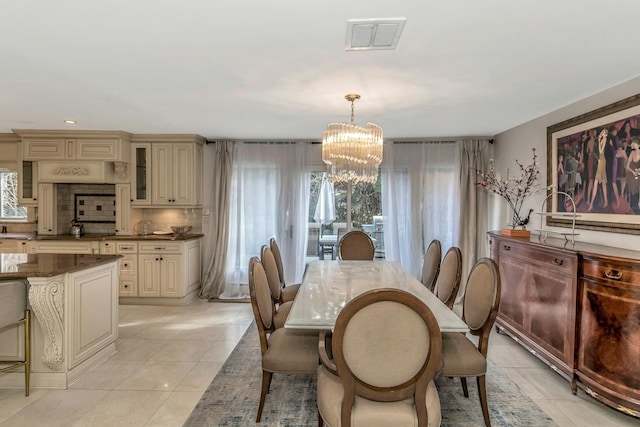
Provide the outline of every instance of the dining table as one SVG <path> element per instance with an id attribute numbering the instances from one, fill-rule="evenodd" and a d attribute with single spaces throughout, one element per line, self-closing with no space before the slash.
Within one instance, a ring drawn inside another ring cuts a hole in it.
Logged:
<path id="1" fill-rule="evenodd" d="M 338 314 L 347 303 L 359 295 L 370 290 L 382 288 L 392 288 L 404 290 L 414 295 L 427 305 L 434 315 L 442 332 L 469 332 L 466 323 L 449 308 L 398 262 L 382 260 L 368 261 L 314 261 L 308 265 L 302 282 L 285 323 L 284 328 L 324 330 L 333 330 Z"/>

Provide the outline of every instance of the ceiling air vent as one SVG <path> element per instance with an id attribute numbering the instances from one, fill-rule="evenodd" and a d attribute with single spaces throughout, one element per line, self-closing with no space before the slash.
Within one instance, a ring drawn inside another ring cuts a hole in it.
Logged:
<path id="1" fill-rule="evenodd" d="M 406 21 L 406 18 L 386 18 L 384 19 L 351 19 L 347 21 L 347 29 L 346 50 L 384 50 L 395 49 Z"/>

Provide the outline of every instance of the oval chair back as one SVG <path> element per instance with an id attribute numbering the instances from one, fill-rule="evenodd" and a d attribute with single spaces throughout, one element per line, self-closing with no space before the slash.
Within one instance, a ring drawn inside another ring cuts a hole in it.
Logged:
<path id="1" fill-rule="evenodd" d="M 375 247 L 372 240 L 365 232 L 356 230 L 346 233 L 338 243 L 338 248 L 339 258 L 342 260 L 373 260 L 375 255 Z"/>

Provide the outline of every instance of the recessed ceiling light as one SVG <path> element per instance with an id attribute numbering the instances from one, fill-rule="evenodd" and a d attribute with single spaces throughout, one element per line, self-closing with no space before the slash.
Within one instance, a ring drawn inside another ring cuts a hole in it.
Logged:
<path id="1" fill-rule="evenodd" d="M 69 124 L 76 124 L 76 121 L 74 120 L 64 120 L 64 123 Z"/>
<path id="2" fill-rule="evenodd" d="M 395 49 L 398 42 L 404 26 L 406 22 L 406 18 L 384 18 L 382 19 L 349 19 L 347 22 L 347 31 L 346 50 L 384 50 Z"/>

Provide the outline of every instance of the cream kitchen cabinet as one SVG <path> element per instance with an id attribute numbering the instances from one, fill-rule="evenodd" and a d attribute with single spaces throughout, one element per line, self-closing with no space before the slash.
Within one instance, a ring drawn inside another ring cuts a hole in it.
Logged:
<path id="1" fill-rule="evenodd" d="M 131 186 L 132 190 L 131 199 L 131 205 L 138 207 L 143 207 L 151 204 L 151 143 L 132 143 L 131 148 L 132 152 L 131 156 L 132 160 L 131 175 Z"/>
<path id="2" fill-rule="evenodd" d="M 179 206 L 196 206 L 202 204 L 201 178 L 202 174 L 202 145 L 187 143 L 153 143 L 152 148 L 152 205 Z"/>
<path id="3" fill-rule="evenodd" d="M 131 216 L 131 204 L 130 200 L 131 196 L 131 189 L 130 184 L 115 184 L 115 222 L 116 220 L 115 229 L 116 235 L 133 235 L 133 228 Z"/>
<path id="4" fill-rule="evenodd" d="M 42 183 L 38 185 L 38 212 L 37 217 L 38 223 L 37 228 L 38 234 L 45 235 L 57 235 L 57 188 L 55 184 L 51 183 Z"/>
<path id="5" fill-rule="evenodd" d="M 37 205 L 37 195 L 38 173 L 37 162 L 31 161 L 22 161 L 20 163 L 21 167 L 18 174 L 18 182 L 19 204 L 23 206 L 33 206 Z"/>
<path id="6" fill-rule="evenodd" d="M 130 133 L 115 131 L 64 131 L 42 130 L 14 130 L 22 139 L 22 160 L 94 160 L 130 162 Z"/>
<path id="7" fill-rule="evenodd" d="M 35 249 L 34 242 L 26 240 L 14 239 L 8 239 L 0 238 L 0 253 L 27 253 L 25 254 L 35 253 Z"/>
<path id="8" fill-rule="evenodd" d="M 138 297 L 138 276 L 137 261 L 138 243 L 134 241 L 104 241 L 100 243 L 100 254 L 117 254 L 122 256 L 119 261 L 119 297 Z"/>
<path id="9" fill-rule="evenodd" d="M 44 253 L 67 254 L 98 254 L 100 249 L 99 242 L 91 240 L 82 240 L 76 241 L 52 239 L 53 240 L 37 240 L 35 243 L 35 251 L 39 254 Z"/>
<path id="10" fill-rule="evenodd" d="M 184 241 L 143 241 L 138 243 L 138 298 L 130 302 L 137 303 L 180 304 L 187 304 L 196 298 L 200 287 L 201 263 L 200 259 L 201 245 L 201 238 Z"/>

